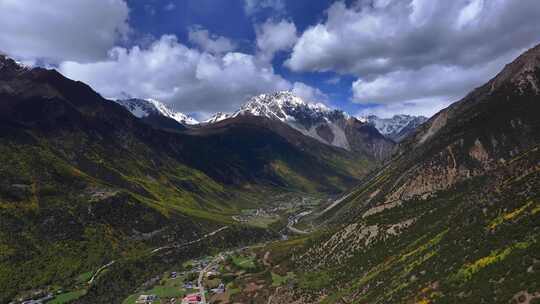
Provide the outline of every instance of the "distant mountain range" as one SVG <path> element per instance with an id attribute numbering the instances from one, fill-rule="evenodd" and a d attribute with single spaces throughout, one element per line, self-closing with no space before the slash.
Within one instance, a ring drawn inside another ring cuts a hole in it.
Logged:
<path id="1" fill-rule="evenodd" d="M 265 118 L 286 124 L 304 135 L 315 139 L 322 143 L 351 151 L 363 153 L 379 160 L 386 158 L 390 155 L 393 144 L 382 136 L 376 129 L 376 125 L 368 124 L 340 110 L 330 108 L 321 103 L 309 103 L 287 90 L 275 93 L 258 95 L 251 98 L 235 112 L 229 114 L 220 112 L 201 123 L 183 113 L 174 111 L 161 102 L 151 99 L 137 99 L 117 100 L 117 102 L 125 107 L 136 116 L 156 127 L 160 127 L 164 129 L 172 129 L 183 130 L 182 126 L 176 125 L 161 117 L 169 118 L 184 126 L 193 127 L 199 127 L 245 116 L 251 116 Z M 408 127 L 403 126 L 400 130 Z"/>
<path id="2" fill-rule="evenodd" d="M 136 99 L 138 98 L 115 100 L 133 114 L 151 125 L 165 129 L 183 130 L 183 126 L 192 126 L 200 124 L 211 124 L 243 115 L 257 116 L 280 121 L 287 124 L 305 135 L 316 139 L 323 143 L 349 150 L 361 150 L 365 147 L 365 143 L 356 143 L 354 137 L 358 135 L 351 126 L 356 125 L 356 129 L 366 122 L 377 129 L 381 134 L 395 142 L 399 142 L 412 132 L 429 118 L 423 116 L 395 115 L 391 118 L 380 118 L 374 115 L 360 118 L 355 118 L 340 110 L 332 109 L 321 103 L 309 103 L 287 90 L 275 93 L 258 95 L 251 98 L 238 110 L 232 113 L 218 112 L 208 119 L 201 122 L 186 114 L 173 110 L 165 104 L 154 99 Z M 381 157 L 387 157 L 388 147 L 381 147 Z M 367 126 L 363 126 L 365 131 L 369 131 Z M 182 126 L 173 123 L 169 119 L 173 120 Z"/>
<path id="3" fill-rule="evenodd" d="M 402 114 L 400 115 L 395 115 L 390 118 L 380 118 L 374 115 L 370 115 L 364 118 L 367 122 L 375 127 L 382 134 L 395 141 L 395 142 L 399 142 L 416 130 L 416 128 L 429 119 L 424 116 L 418 116 L 406 115 Z"/>

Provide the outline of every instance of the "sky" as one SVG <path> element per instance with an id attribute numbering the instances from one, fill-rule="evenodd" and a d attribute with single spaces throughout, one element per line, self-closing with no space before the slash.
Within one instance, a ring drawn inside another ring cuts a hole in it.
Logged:
<path id="1" fill-rule="evenodd" d="M 0 51 L 28 65 L 56 68 L 66 77 L 86 82 L 106 98 L 138 97 L 159 99 L 174 109 L 204 119 L 216 112 L 233 112 L 252 95 L 288 89 L 310 102 L 321 102 L 359 116 L 370 114 L 388 117 L 399 113 L 430 116 L 463 96 L 469 91 L 487 81 L 522 52 L 540 42 L 540 0 L 459 0 L 451 1 L 419 0 L 359 0 L 353 1 L 291 0 L 110 0 L 0 0 Z"/>

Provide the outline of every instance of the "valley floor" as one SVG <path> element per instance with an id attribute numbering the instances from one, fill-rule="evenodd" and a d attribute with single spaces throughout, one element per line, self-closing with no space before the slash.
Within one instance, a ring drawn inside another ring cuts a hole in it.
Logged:
<path id="1" fill-rule="evenodd" d="M 157 247 L 147 249 L 146 253 L 140 253 L 135 257 L 126 257 L 108 261 L 96 269 L 78 275 L 67 283 L 54 284 L 18 294 L 15 301 L 35 301 L 27 303 L 39 303 L 43 302 L 59 304 L 66 303 L 97 303 L 107 293 L 113 300 L 117 295 L 132 294 L 124 298 L 123 303 L 134 303 L 142 295 L 150 295 L 159 297 L 153 303 L 169 303 L 173 299 L 179 302 L 189 293 L 208 294 L 208 303 L 217 303 L 235 294 L 234 279 L 259 270 L 257 258 L 251 253 L 253 248 L 265 246 L 274 239 L 286 239 L 307 233 L 315 229 L 313 222 L 309 221 L 310 214 L 319 213 L 335 204 L 333 199 L 326 196 L 301 193 L 281 193 L 274 196 L 259 208 L 253 209 L 246 209 L 235 215 L 231 215 L 232 223 L 217 228 L 189 241 L 174 242 Z M 103 286 L 118 284 L 115 280 L 125 281 L 125 271 L 138 275 L 137 279 L 128 279 L 123 285 L 124 290 L 111 290 Z M 243 243 L 238 249 L 218 251 L 216 249 L 234 246 Z M 217 269 L 221 269 L 212 281 L 208 279 L 208 273 L 216 273 Z M 225 288 L 217 289 L 221 282 Z M 257 245 L 244 246 L 262 241 Z M 226 241 L 233 236 L 234 241 Z M 248 232 L 254 229 L 261 232 L 253 232 Z M 206 287 L 205 293 L 200 291 Z M 132 267 L 139 268 L 133 271 Z"/>

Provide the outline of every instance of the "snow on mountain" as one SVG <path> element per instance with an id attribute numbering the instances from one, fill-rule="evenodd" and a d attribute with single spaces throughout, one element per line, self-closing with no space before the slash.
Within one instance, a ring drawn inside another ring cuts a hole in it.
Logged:
<path id="1" fill-rule="evenodd" d="M 332 118 L 335 119 L 336 114 L 344 117 L 349 115 L 339 110 L 332 110 L 322 103 L 309 103 L 288 91 L 282 91 L 274 93 L 258 95 L 251 98 L 236 111 L 231 114 L 219 112 L 213 115 L 211 118 L 204 121 L 206 123 L 214 123 L 229 118 L 244 115 L 263 116 L 272 119 L 276 119 L 288 123 L 299 122 L 304 125 L 318 122 L 327 121 Z"/>
<path id="2" fill-rule="evenodd" d="M 402 114 L 396 115 L 390 118 L 380 118 L 374 115 L 370 115 L 363 118 L 367 122 L 372 125 L 382 134 L 392 139 L 397 142 L 401 141 L 404 138 L 413 131 L 420 125 L 425 122 L 429 118 L 422 116 L 414 116 Z"/>
<path id="3" fill-rule="evenodd" d="M 285 123 L 304 134 L 325 143 L 350 150 L 350 145 L 344 130 L 344 120 L 352 118 L 341 110 L 334 110 L 321 103 L 308 103 L 288 90 L 274 93 L 257 95 L 251 98 L 238 110 L 231 114 L 218 113 L 204 122 L 213 123 L 229 118 L 245 115 L 261 116 L 267 118 L 281 121 Z"/>
<path id="4" fill-rule="evenodd" d="M 285 123 L 305 135 L 313 138 L 325 144 L 368 155 L 377 159 L 383 159 L 389 156 L 393 146 L 393 142 L 382 135 L 372 126 L 340 110 L 332 109 L 321 103 L 310 103 L 288 91 L 282 91 L 274 93 L 255 96 L 250 99 L 237 111 L 231 114 L 230 117 L 236 117 L 240 115 L 247 115 L 262 116 Z"/>
<path id="5" fill-rule="evenodd" d="M 161 102 L 154 99 L 142 99 L 132 98 L 128 99 L 116 100 L 117 103 L 123 106 L 127 109 L 134 115 L 140 118 L 146 117 L 150 115 L 160 115 L 171 118 L 182 124 L 187 125 L 192 125 L 200 123 L 195 119 L 190 116 L 183 113 L 172 110 L 168 106 Z"/>
<path id="6" fill-rule="evenodd" d="M 282 91 L 270 94 L 263 94 L 253 97 L 244 104 L 233 116 L 244 114 L 249 114 L 257 116 L 264 116 L 273 119 L 277 119 L 286 122 L 309 119 L 320 120 L 327 116 L 332 112 L 337 112 L 337 110 L 332 110 L 323 104 L 321 103 L 309 103 L 289 91 Z"/>
<path id="7" fill-rule="evenodd" d="M 227 113 L 219 112 L 215 114 L 210 118 L 208 119 L 203 121 L 203 123 L 215 123 L 231 117 L 232 115 Z"/>

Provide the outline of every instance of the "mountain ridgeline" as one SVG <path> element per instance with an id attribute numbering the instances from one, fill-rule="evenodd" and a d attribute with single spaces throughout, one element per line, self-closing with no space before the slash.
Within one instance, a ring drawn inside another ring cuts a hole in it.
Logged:
<path id="1" fill-rule="evenodd" d="M 189 116 L 172 110 L 162 103 L 152 99 L 135 99 L 117 100 L 117 102 L 141 119 L 154 127 L 169 130 L 184 130 L 188 128 L 214 128 L 213 124 L 219 123 L 223 125 L 239 120 L 248 121 L 243 117 L 248 116 L 258 117 L 252 121 L 265 120 L 270 120 L 284 124 L 306 136 L 315 139 L 324 144 L 336 147 L 380 161 L 388 158 L 393 150 L 392 134 L 388 133 L 383 135 L 377 130 L 382 130 L 376 124 L 364 122 L 340 110 L 332 109 L 320 103 L 309 103 L 288 91 L 283 91 L 270 94 L 262 94 L 251 98 L 238 110 L 230 114 L 220 112 L 201 123 Z M 420 120 L 408 121 L 404 124 L 401 120 L 396 122 L 389 121 L 386 125 L 393 124 L 397 133 L 402 130 L 401 136 L 415 128 Z"/>
<path id="2" fill-rule="evenodd" d="M 324 221 L 334 223 L 333 228 L 315 236 L 269 248 L 272 254 L 266 254 L 267 260 L 275 256 L 271 270 L 281 273 L 295 272 L 297 282 L 268 293 L 270 303 L 536 303 L 540 297 L 540 200 L 538 190 L 540 186 L 540 46 L 536 46 L 520 56 L 486 84 L 474 90 L 462 99 L 436 114 L 400 143 L 396 155 L 380 170 L 365 180 L 324 216 Z"/>

